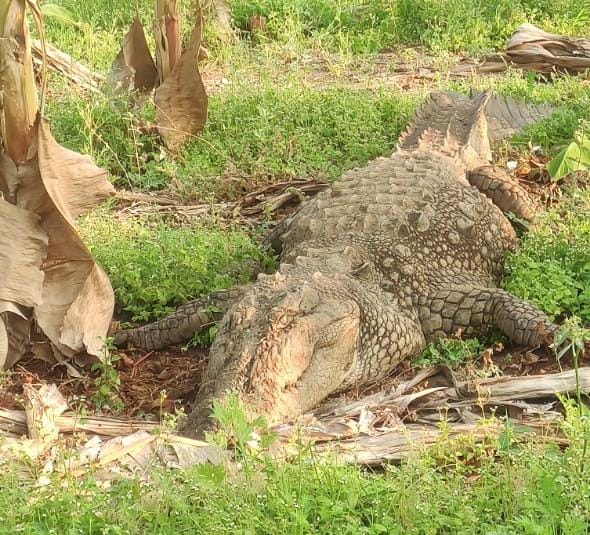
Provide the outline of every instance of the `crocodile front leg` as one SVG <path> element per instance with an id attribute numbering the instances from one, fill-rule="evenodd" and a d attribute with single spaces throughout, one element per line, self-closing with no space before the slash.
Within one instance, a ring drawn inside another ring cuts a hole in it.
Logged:
<path id="1" fill-rule="evenodd" d="M 521 219 L 528 221 L 532 221 L 540 210 L 539 206 L 529 193 L 521 186 L 518 180 L 509 175 L 505 170 L 495 166 L 481 166 L 471 171 L 468 175 L 469 182 L 494 203 L 499 208 L 506 214 L 512 213 Z"/>
<path id="2" fill-rule="evenodd" d="M 460 330 L 467 335 L 477 335 L 484 334 L 492 327 L 496 327 L 514 342 L 527 347 L 533 347 L 547 343 L 548 339 L 557 331 L 557 326 L 541 311 L 534 306 L 501 289 L 466 286 L 460 286 L 448 290 L 444 290 L 419 298 L 419 317 L 425 337 L 429 341 L 452 334 Z"/>
<path id="3" fill-rule="evenodd" d="M 426 342 L 421 325 L 414 311 L 409 310 L 400 310 L 397 304 L 383 306 L 379 300 L 373 300 L 371 307 L 367 302 L 364 307 L 358 346 L 358 359 L 347 378 L 340 386 L 339 391 L 344 391 L 356 386 L 362 386 L 377 382 L 388 375 L 402 361 L 411 359 L 420 353 L 426 346 Z"/>
<path id="4" fill-rule="evenodd" d="M 243 294 L 245 288 L 236 288 L 214 292 L 205 297 L 191 301 L 179 307 L 170 315 L 156 322 L 132 329 L 118 331 L 114 337 L 115 343 L 118 347 L 131 346 L 149 351 L 188 341 L 195 335 L 220 320 L 227 311 Z"/>

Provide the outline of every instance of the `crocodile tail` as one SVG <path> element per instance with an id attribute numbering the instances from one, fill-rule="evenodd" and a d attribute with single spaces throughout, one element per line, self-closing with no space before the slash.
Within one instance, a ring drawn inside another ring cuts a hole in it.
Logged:
<path id="1" fill-rule="evenodd" d="M 203 331 L 221 319 L 225 313 L 239 298 L 243 292 L 243 287 L 213 292 L 205 297 L 191 301 L 181 306 L 168 316 L 156 322 L 132 329 L 118 331 L 114 336 L 115 345 L 119 347 L 131 346 L 150 351 L 185 342 L 189 340 L 196 334 Z"/>
<path id="2" fill-rule="evenodd" d="M 491 149 L 488 137 L 486 118 L 484 110 L 490 97 L 490 93 L 483 93 L 473 97 L 469 97 L 451 92 L 433 92 L 427 98 L 425 102 L 417 112 L 411 124 L 401 137 L 398 146 L 398 150 L 407 152 L 418 151 L 438 152 L 442 155 L 460 159 L 463 166 L 469 169 L 491 160 Z"/>
<path id="3" fill-rule="evenodd" d="M 462 165 L 470 170 L 491 161 L 491 144 L 521 131 L 527 126 L 547 117 L 554 111 L 550 105 L 531 105 L 507 97 L 492 95 L 488 92 L 482 92 L 467 96 L 451 92 L 434 92 L 427 97 L 426 101 L 417 112 L 411 124 L 401 137 L 398 146 L 399 151 L 425 150 L 431 152 L 435 151 L 444 155 L 460 159 Z"/>
<path id="4" fill-rule="evenodd" d="M 526 102 L 499 95 L 491 95 L 485 105 L 484 112 L 487 120 L 489 140 L 493 143 L 508 138 L 515 134 L 522 132 L 525 127 L 535 123 L 550 116 L 555 111 L 554 107 L 548 104 L 527 104 Z"/>

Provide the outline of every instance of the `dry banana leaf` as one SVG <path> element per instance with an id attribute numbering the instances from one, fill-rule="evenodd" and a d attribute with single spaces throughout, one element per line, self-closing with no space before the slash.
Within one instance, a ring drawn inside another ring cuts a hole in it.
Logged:
<path id="1" fill-rule="evenodd" d="M 207 97 L 205 88 L 198 69 L 198 61 L 202 32 L 202 16 L 199 9 L 196 17 L 197 21 L 191 35 L 190 41 L 170 75 L 165 80 L 155 91 L 156 119 L 158 130 L 167 147 L 173 151 L 177 150 L 188 137 L 194 136 L 203 130 L 207 117 Z"/>
<path id="2" fill-rule="evenodd" d="M 49 237 L 49 245 L 42 269 L 44 274 L 43 295 L 40 303 L 35 306 L 35 319 L 44 333 L 63 354 L 70 357 L 85 351 L 92 355 L 100 355 L 104 337 L 108 331 L 114 307 L 114 295 L 107 277 L 91 256 L 76 232 L 74 221 L 76 217 L 112 194 L 114 190 L 106 178 L 106 172 L 94 165 L 90 159 L 59 146 L 51 134 L 46 122 L 40 121 L 37 141 L 38 155 L 23 168 L 17 203 L 40 217 L 40 226 Z"/>
<path id="3" fill-rule="evenodd" d="M 136 17 L 124 38 L 122 47 L 107 78 L 107 82 L 111 87 L 143 93 L 148 93 L 154 88 L 158 74 L 152 57 L 148 47 L 143 27 Z"/>
<path id="4" fill-rule="evenodd" d="M 578 387 L 584 391 L 590 390 L 590 367 L 579 368 L 578 380 L 574 370 L 553 374 L 513 377 L 508 376 L 466 381 L 457 381 L 450 370 L 440 366 L 424 370 L 413 379 L 392 389 L 385 390 L 359 400 L 338 400 L 324 406 L 315 413 L 322 425 L 351 419 L 359 420 L 364 409 L 396 416 L 400 422 L 409 417 L 414 421 L 427 418 L 433 413 L 438 417 L 440 407 L 445 407 L 447 417 L 452 418 L 456 412 L 458 422 L 462 420 L 464 410 L 470 408 L 481 417 L 482 412 L 500 407 L 523 407 L 523 411 L 534 416 L 543 415 L 552 420 L 560 414 L 552 410 L 552 403 L 546 400 L 554 401 L 556 394 L 569 394 L 575 392 Z M 428 387 L 415 390 L 421 384 L 425 384 L 428 379 Z M 381 424 L 384 420 L 376 420 L 375 425 Z"/>
<path id="5" fill-rule="evenodd" d="M 29 344 L 31 328 L 31 313 L 27 311 L 24 307 L 19 307 L 13 303 L 3 301 L 0 305 L 0 311 L 4 310 L 0 315 L 0 322 L 2 322 L 7 336 L 7 352 L 0 361 L 0 370 L 5 369 L 9 369 L 25 355 L 29 348 Z"/>
<path id="6" fill-rule="evenodd" d="M 481 418 L 493 412 L 498 415 L 503 414 L 498 408 L 508 409 L 508 419 L 517 434 L 533 434 L 539 439 L 562 445 L 567 441 L 558 435 L 562 414 L 555 407 L 557 401 L 556 396 L 575 392 L 578 386 L 586 392 L 590 387 L 590 368 L 579 368 L 579 384 L 574 370 L 553 374 L 519 377 L 501 377 L 468 381 L 457 381 L 449 369 L 439 366 L 422 370 L 414 377 L 391 388 L 357 400 L 335 400 L 326 404 L 298 425 L 282 425 L 275 428 L 284 447 L 278 449 L 281 456 L 289 456 L 291 449 L 290 442 L 293 436 L 313 444 L 315 452 L 335 454 L 340 461 L 360 464 L 375 465 L 406 459 L 438 441 L 440 436 L 439 423 L 444 416 L 446 436 L 452 437 L 467 433 L 479 440 L 496 436 L 506 428 L 498 424 L 481 426 Z"/>
<path id="7" fill-rule="evenodd" d="M 104 337 L 108 331 L 114 303 L 113 291 L 108 280 L 80 240 L 74 225 L 76 217 L 113 193 L 105 172 L 94 165 L 91 160 L 58 146 L 42 116 L 43 91 L 39 106 L 26 13 L 27 8 L 32 8 L 42 38 L 43 32 L 36 4 L 14 0 L 0 0 L 0 85 L 3 90 L 0 106 L 0 265 L 0 319 L 2 326 L 0 345 L 0 365 L 6 368 L 22 357 L 32 346 L 32 320 L 36 320 L 38 338 L 52 341 L 51 353 L 70 357 L 79 354 L 100 355 Z M 46 78 L 42 68 L 42 82 Z"/>
<path id="8" fill-rule="evenodd" d="M 0 314 L 0 369 L 3 369 L 8 357 L 9 345 L 8 334 L 7 329 L 5 325 L 4 318 Z"/>
<path id="9" fill-rule="evenodd" d="M 50 442 L 57 440 L 59 433 L 59 428 L 57 425 L 57 419 L 67 408 L 67 403 L 55 385 L 43 385 L 38 389 L 30 385 L 23 385 L 25 400 L 25 413 L 28 431 L 30 438 Z"/>
<path id="10" fill-rule="evenodd" d="M 490 408 L 514 407 L 520 410 L 507 417 L 517 440 L 532 436 L 537 440 L 567 446 L 567 440 L 558 433 L 562 415 L 553 408 L 558 396 L 575 392 L 578 387 L 584 390 L 590 389 L 590 368 L 579 368 L 577 381 L 575 371 L 523 377 L 500 377 L 459 382 L 447 368 L 439 366 L 423 370 L 412 378 L 384 391 L 356 400 L 335 400 L 325 405 L 313 414 L 304 415 L 299 423 L 274 426 L 278 439 L 271 452 L 277 458 L 287 458 L 298 453 L 296 444 L 302 441 L 311 445 L 316 453 L 334 455 L 341 461 L 366 465 L 376 465 L 403 460 L 420 452 L 440 439 L 441 410 L 445 423 L 444 438 L 468 434 L 478 442 L 494 439 L 507 428 L 503 423 L 491 420 L 484 424 L 481 419 Z M 0 436 L 11 438 L 10 447 L 0 448 L 0 459 L 25 451 L 34 458 L 47 452 L 49 445 L 64 440 L 56 438 L 56 433 L 93 435 L 90 440 L 68 450 L 76 452 L 69 463 L 60 468 L 75 476 L 81 475 L 91 468 L 104 467 L 108 473 L 132 473 L 152 465 L 182 468 L 205 462 L 218 463 L 224 460 L 223 452 L 207 443 L 158 432 L 158 423 L 110 417 L 82 417 L 71 412 L 63 412 L 65 404 L 53 387 L 43 387 L 37 391 L 31 388 L 24 390 L 28 401 L 36 409 L 26 412 L 0 409 Z M 15 440 L 26 433 L 38 439 Z M 403 423 L 408 416 L 411 423 Z"/>
<path id="11" fill-rule="evenodd" d="M 29 307 L 38 306 L 42 301 L 43 281 L 44 277 L 43 272 L 39 269 L 47 253 L 48 241 L 47 236 L 39 226 L 39 217 L 30 211 L 13 205 L 0 199 L 0 302 L 4 301 L 16 303 Z"/>
<path id="12" fill-rule="evenodd" d="M 590 39 L 577 38 L 548 33 L 531 24 L 523 24 L 517 28 L 511 37 L 504 52 L 499 54 L 488 57 L 477 65 L 467 61 L 458 65 L 454 70 L 455 74 L 467 73 L 473 70 L 479 73 L 493 73 L 502 72 L 511 67 L 542 73 L 563 72 L 571 74 L 578 74 L 590 68 Z"/>
<path id="13" fill-rule="evenodd" d="M 38 107 L 31 56 L 23 53 L 23 45 L 16 39 L 22 39 L 30 44 L 30 40 L 27 33 L 16 33 L 15 38 L 0 38 L 0 78 L 2 85 L 2 103 L 0 107 L 0 134 L 5 151 L 15 164 L 21 164 L 27 159 L 32 139 L 32 128 L 37 116 Z"/>
<path id="14" fill-rule="evenodd" d="M 156 431 L 156 423 L 138 422 L 136 431 L 125 421 L 123 426 L 110 425 L 111 431 L 118 429 L 113 438 L 104 441 L 100 436 L 94 435 L 89 440 L 67 445 L 68 450 L 67 461 L 59 457 L 59 433 L 66 431 L 78 433 L 84 429 L 84 417 L 62 414 L 68 405 L 54 385 L 36 387 L 29 385 L 24 389 L 26 412 L 0 410 L 0 436 L 7 437 L 0 446 L 0 461 L 29 462 L 39 458 L 47 466 L 48 457 L 56 456 L 51 461 L 55 471 L 71 477 L 81 476 L 91 470 L 95 473 L 100 468 L 103 480 L 147 470 L 156 466 L 185 469 L 198 464 L 209 463 L 220 464 L 224 459 L 224 454 L 220 449 L 207 443 Z M 19 435 L 28 433 L 29 438 L 19 439 Z M 108 424 L 99 430 L 109 429 Z M 101 418 L 107 424 L 109 419 Z M 150 434 L 146 429 L 154 431 Z"/>
<path id="15" fill-rule="evenodd" d="M 392 462 L 397 463 L 416 455 L 438 442 L 443 435 L 446 440 L 455 438 L 461 435 L 469 435 L 479 441 L 484 441 L 498 436 L 506 429 L 504 425 L 491 425 L 483 426 L 477 422 L 470 424 L 453 424 L 443 431 L 434 425 L 430 427 L 416 425 L 406 426 L 400 429 L 367 436 L 361 436 L 347 440 L 317 444 L 314 449 L 319 454 L 326 454 L 335 455 L 338 460 L 342 462 L 371 466 L 377 466 Z M 542 441 L 566 446 L 567 441 L 561 437 L 548 435 L 545 428 L 541 426 L 518 426 L 517 435 L 528 434 L 534 434 Z M 514 421 L 511 425 L 518 425 Z"/>

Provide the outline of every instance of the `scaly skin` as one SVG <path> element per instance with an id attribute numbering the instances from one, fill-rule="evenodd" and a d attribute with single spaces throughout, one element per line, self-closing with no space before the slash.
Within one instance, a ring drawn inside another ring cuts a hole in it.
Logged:
<path id="1" fill-rule="evenodd" d="M 345 173 L 341 179 L 307 203 L 278 227 L 269 240 L 280 253 L 281 264 L 276 276 L 262 276 L 242 293 L 221 320 L 205 376 L 184 432 L 192 436 L 207 428 L 211 402 L 235 391 L 253 415 L 265 415 L 269 424 L 283 421 L 315 407 L 330 394 L 377 381 L 389 373 L 399 362 L 417 355 L 429 341 L 460 330 L 469 335 L 483 334 L 494 325 L 518 344 L 534 346 L 542 343 L 556 328 L 541 311 L 496 287 L 502 275 L 504 255 L 517 244 L 515 233 L 502 209 L 526 219 L 534 217 L 535 204 L 517 182 L 500 170 L 487 166 L 491 157 L 490 138 L 508 135 L 548 113 L 546 108 L 531 108 L 484 94 L 470 98 L 444 93 L 432 94 L 400 141 L 398 150 L 389 158 L 377 158 L 365 167 Z M 170 333 L 170 319 L 118 335 L 121 342 L 129 340 L 150 350 L 181 336 Z M 158 331 L 162 325 L 165 335 L 145 337 L 141 333 Z M 488 123 L 495 124 L 498 131 L 489 135 Z M 189 320 L 183 323 L 183 336 L 189 332 Z M 200 302 L 190 308 L 200 310 Z"/>

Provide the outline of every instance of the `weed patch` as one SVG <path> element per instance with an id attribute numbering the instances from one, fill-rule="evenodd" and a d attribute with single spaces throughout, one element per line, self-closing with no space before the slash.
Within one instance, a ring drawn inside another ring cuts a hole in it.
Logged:
<path id="1" fill-rule="evenodd" d="M 584 34 L 590 14 L 581 3 L 570 0 L 554 2 L 545 1 L 532 3 L 526 0 L 491 2 L 487 0 L 429 0 L 417 2 L 410 0 L 395 2 L 383 0 L 356 0 L 345 2 L 330 0 L 234 0 L 230 3 L 235 24 L 240 28 L 246 29 L 248 20 L 255 15 L 267 16 L 270 38 L 304 48 L 325 48 L 358 54 L 379 52 L 395 44 L 422 45 L 436 52 L 479 52 L 502 48 L 513 30 L 524 22 L 536 23 L 549 31 Z"/>
<path id="2" fill-rule="evenodd" d="M 540 216 L 538 221 L 524 237 L 518 252 L 507 257 L 507 278 L 505 284 L 507 290 L 536 304 L 553 318 L 562 318 L 567 315 L 577 315 L 586 323 L 590 322 L 590 193 L 586 190 L 575 190 L 570 192 L 557 207 Z"/>
<path id="3" fill-rule="evenodd" d="M 419 367 L 426 367 L 441 364 L 447 365 L 453 368 L 464 364 L 475 357 L 480 354 L 484 347 L 480 341 L 476 339 L 467 339 L 465 340 L 452 338 L 442 339 L 434 343 L 429 344 L 427 348 L 423 350 L 419 357 L 413 361 L 413 365 Z"/>
<path id="4" fill-rule="evenodd" d="M 220 289 L 247 282 L 256 266 L 270 261 L 247 235 L 237 230 L 224 230 L 213 225 L 185 226 L 173 226 L 160 220 L 124 219 L 115 219 L 102 209 L 80 219 L 80 233 L 93 254 L 104 267 L 114 287 L 118 312 L 124 312 L 132 321 L 145 321 L 157 318 L 171 311 L 174 307 L 215 289 Z"/>
<path id="5" fill-rule="evenodd" d="M 138 132 L 136 117 L 124 109 L 123 102 L 109 101 L 105 96 L 85 99 L 70 95 L 50 106 L 48 110 L 54 134 L 74 150 L 89 154 L 110 171 L 115 185 L 145 190 L 160 189 L 172 181 L 174 190 L 187 199 L 235 198 L 259 184 L 297 177 L 338 178 L 345 169 L 365 165 L 369 159 L 392 152 L 400 133 L 407 123 L 420 99 L 419 95 L 338 89 L 319 91 L 288 87 L 273 90 L 270 86 L 260 89 L 246 87 L 224 92 L 211 98 L 208 125 L 202 136 L 187 144 L 176 161 L 164 154 L 151 137 Z M 152 110 L 148 108 L 140 113 L 148 116 Z"/>
<path id="6" fill-rule="evenodd" d="M 251 180 L 267 182 L 280 178 L 311 177 L 334 179 L 340 176 L 344 170 L 363 165 L 372 158 L 392 151 L 400 133 L 410 119 L 419 99 L 417 95 L 334 89 L 324 91 L 304 90 L 298 87 L 273 88 L 268 87 L 261 90 L 240 89 L 226 92 L 211 99 L 209 123 L 202 137 L 186 145 L 177 173 L 178 181 L 186 196 L 190 196 L 190 191 L 213 192 L 231 199 L 243 188 L 252 189 Z M 235 178 L 228 182 L 227 176 Z"/>
<path id="7" fill-rule="evenodd" d="M 332 459 L 319 460 L 301 445 L 298 457 L 289 463 L 273 461 L 258 452 L 243 451 L 242 470 L 204 465 L 185 471 L 151 471 L 148 478 L 114 481 L 108 489 L 102 488 L 92 476 L 32 487 L 6 467 L 0 475 L 0 533 L 106 533 L 121 534 L 201 532 L 206 533 L 276 534 L 281 533 L 413 534 L 426 533 L 505 534 L 561 533 L 575 535 L 586 533 L 590 516 L 590 471 L 579 469 L 587 462 L 583 444 L 590 433 L 589 418 L 579 416 L 574 404 L 567 402 L 568 416 L 562 430 L 572 443 L 565 451 L 531 442 L 516 443 L 510 426 L 497 438 L 490 434 L 482 443 L 469 434 L 452 439 L 445 435 L 445 424 L 441 424 L 441 440 L 432 449 L 400 466 L 390 466 L 379 472 L 341 464 Z"/>

